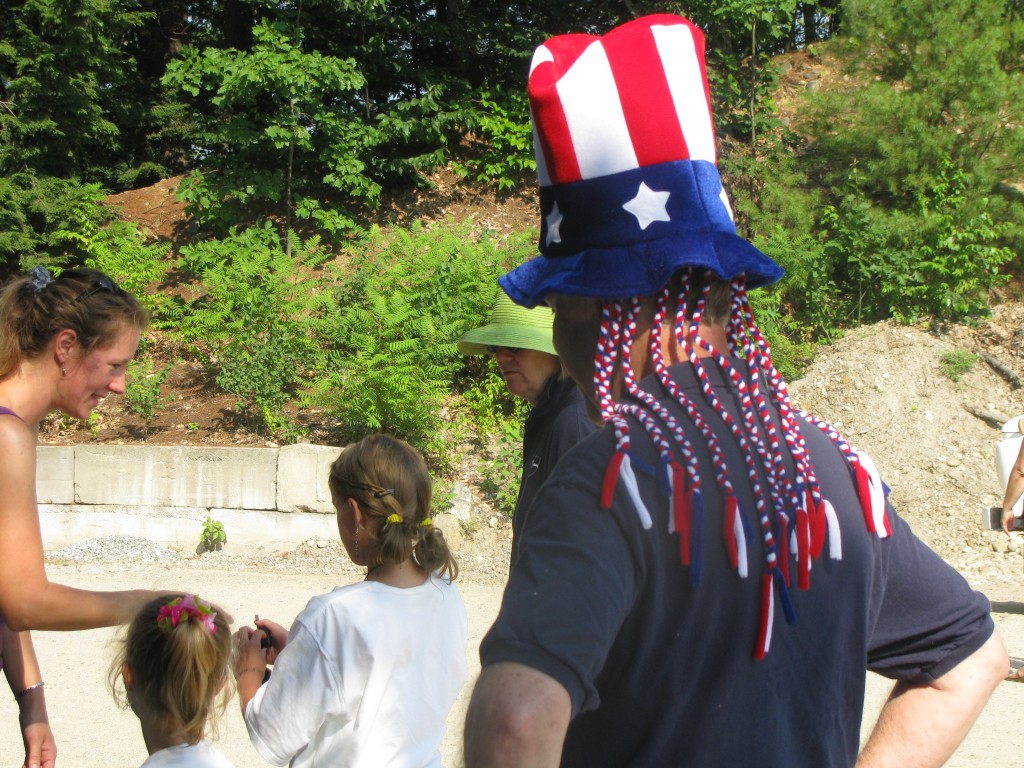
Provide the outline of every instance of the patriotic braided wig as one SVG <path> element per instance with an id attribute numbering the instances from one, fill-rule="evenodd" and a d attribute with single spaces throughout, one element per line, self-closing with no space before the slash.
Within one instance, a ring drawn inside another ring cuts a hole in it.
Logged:
<path id="1" fill-rule="evenodd" d="M 659 384 L 699 430 L 713 459 L 716 483 L 724 500 L 721 535 L 731 564 L 741 579 L 750 575 L 749 549 L 754 536 L 751 514 L 756 516 L 764 546 L 764 562 L 761 569 L 761 618 L 754 658 L 763 658 L 770 648 L 776 597 L 780 600 L 788 624 L 797 619 L 789 594 L 791 586 L 790 561 L 795 553 L 798 589 L 809 589 L 812 560 L 819 559 L 827 542 L 829 558 L 842 559 L 841 531 L 834 508 L 822 495 L 785 383 L 772 363 L 769 346 L 755 324 L 742 276 L 731 281 L 732 305 L 727 327 L 728 355 L 724 354 L 697 335 L 713 281 L 702 270 L 685 270 L 677 297 L 667 287 L 658 294 L 650 336 L 650 358 Z M 605 475 L 600 501 L 602 508 L 610 508 L 617 485 L 621 480 L 644 528 L 651 528 L 654 521 L 638 490 L 634 469 L 660 477 L 660 486 L 670 505 L 669 532 L 679 534 L 681 562 L 688 567 L 691 586 L 700 585 L 705 519 L 697 457 L 677 419 L 651 393 L 640 388 L 629 361 L 642 301 L 636 298 L 604 300 L 594 368 L 596 390 L 603 419 L 615 429 L 616 451 Z M 756 509 L 744 510 L 737 499 L 723 449 L 699 408 L 671 378 L 660 347 L 660 329 L 665 322 L 671 322 L 675 340 L 686 352 L 707 403 L 724 422 L 740 448 Z M 826 423 L 801 414 L 831 437 L 848 461 L 869 530 L 883 537 L 890 533 L 884 498 L 885 489 L 870 459 L 854 449 Z M 739 421 L 731 415 L 712 388 L 698 349 L 715 359 L 738 393 Z M 658 467 L 647 466 L 631 452 L 630 419 L 640 424 L 659 451 Z M 610 383 L 617 366 L 621 366 L 627 398 L 615 403 Z M 768 402 L 775 404 L 781 423 L 781 436 L 770 414 Z M 694 307 L 687 306 L 696 280 L 702 280 Z M 782 451 L 792 456 L 794 470 L 787 473 Z M 746 360 L 746 374 L 731 361 L 736 357 Z M 674 318 L 666 319 L 671 307 L 677 307 Z M 759 467 L 768 481 L 762 483 Z"/>
<path id="2" fill-rule="evenodd" d="M 616 449 L 601 488 L 600 505 L 608 509 L 621 482 L 644 528 L 652 528 L 654 519 L 638 489 L 635 471 L 657 476 L 669 506 L 668 530 L 679 535 L 680 556 L 694 588 L 701 584 L 706 518 L 698 457 L 677 417 L 638 384 L 628 361 L 644 296 L 656 297 L 649 357 L 661 389 L 683 410 L 710 452 L 716 485 L 724 501 L 721 535 L 732 567 L 741 579 L 760 572 L 762 611 L 755 657 L 762 658 L 770 646 L 776 598 L 789 623 L 796 619 L 789 593 L 793 579 L 800 590 L 809 588 L 811 564 L 828 547 L 829 558 L 842 558 L 841 534 L 834 509 L 822 495 L 785 383 L 774 366 L 766 341 L 755 324 L 746 290 L 776 282 L 784 273 L 776 263 L 736 233 L 731 209 L 720 179 L 701 29 L 682 17 L 660 13 L 631 21 L 601 36 L 561 34 L 536 48 L 531 66 L 529 88 L 541 206 L 540 255 L 498 279 L 514 302 L 533 308 L 550 293 L 603 300 L 600 335 L 595 354 L 594 381 L 602 416 L 615 429 Z M 827 433 L 847 458 L 869 530 L 886 537 L 885 489 L 873 465 L 825 423 L 800 415 Z M 663 327 L 668 327 L 694 370 L 704 402 L 694 402 L 674 383 L 658 342 Z M 697 334 L 710 305 L 718 313 L 718 290 L 728 290 L 727 351 L 716 350 Z M 711 358 L 723 370 L 737 394 L 736 419 L 713 390 L 703 361 Z M 738 446 L 744 467 L 728 467 L 718 433 L 704 415 L 706 405 L 723 422 Z M 656 467 L 646 466 L 631 449 L 630 432 L 639 423 L 661 456 Z M 755 509 L 742 509 L 734 485 L 741 470 L 751 488 Z M 759 568 L 750 561 L 756 520 L 763 541 L 764 561 Z M 616 403 L 611 386 L 614 371 L 622 369 L 625 401 Z M 780 415 L 777 429 L 769 405 Z"/>

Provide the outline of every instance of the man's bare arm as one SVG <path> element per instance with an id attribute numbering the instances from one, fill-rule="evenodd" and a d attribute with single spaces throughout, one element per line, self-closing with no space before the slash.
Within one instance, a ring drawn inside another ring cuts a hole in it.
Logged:
<path id="1" fill-rule="evenodd" d="M 858 760 L 857 768 L 936 768 L 944 764 L 966 736 L 994 689 L 1008 672 L 1009 662 L 1005 646 L 997 630 L 981 648 L 947 673 L 928 685 L 897 684 L 883 708 Z"/>
<path id="2" fill-rule="evenodd" d="M 568 693 L 562 685 L 546 674 L 520 664 L 505 662 L 484 667 L 476 684 L 467 715 L 465 729 L 465 768 L 555 768 L 559 765 L 565 736 L 571 717 L 571 701 Z"/>

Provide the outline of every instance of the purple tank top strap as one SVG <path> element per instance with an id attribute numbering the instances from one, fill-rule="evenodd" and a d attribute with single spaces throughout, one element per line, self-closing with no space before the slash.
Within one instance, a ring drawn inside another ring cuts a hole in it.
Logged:
<path id="1" fill-rule="evenodd" d="M 10 415 L 22 420 L 18 414 L 12 410 L 4 406 L 0 406 L 0 415 Z"/>

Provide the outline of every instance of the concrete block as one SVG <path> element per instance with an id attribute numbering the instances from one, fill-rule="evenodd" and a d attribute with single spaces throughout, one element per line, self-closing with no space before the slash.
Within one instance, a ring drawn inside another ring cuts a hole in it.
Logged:
<path id="1" fill-rule="evenodd" d="M 277 448 L 210 448 L 150 446 L 78 446 L 75 456 L 75 502 L 82 504 L 112 504 L 156 506 L 207 507 L 270 510 L 276 509 Z"/>
<path id="2" fill-rule="evenodd" d="M 339 536 L 335 517 L 316 513 L 300 513 L 284 514 L 264 510 L 104 505 L 40 505 L 40 519 L 44 548 L 49 551 L 59 549 L 92 539 L 116 535 L 128 535 L 142 538 L 180 550 L 187 555 L 193 554 L 200 541 L 204 522 L 208 516 L 223 524 L 227 537 L 226 551 L 239 553 L 259 549 L 278 549 L 291 550 L 310 539 L 337 541 Z"/>
<path id="3" fill-rule="evenodd" d="M 318 513 L 299 512 L 287 514 L 257 510 L 221 509 L 209 509 L 209 516 L 223 524 L 227 538 L 226 551 L 235 551 L 239 549 L 264 548 L 292 549 L 312 538 L 334 541 L 340 540 L 335 516 Z M 201 527 L 201 522 L 197 525 L 194 545 L 198 544 Z"/>
<path id="4" fill-rule="evenodd" d="M 341 452 L 341 448 L 308 444 L 297 444 L 280 447 L 277 468 L 277 510 L 283 512 L 311 512 L 334 515 L 335 511 L 332 505 L 328 481 L 329 467 Z"/>
<path id="5" fill-rule="evenodd" d="M 45 550 L 59 549 L 92 539 L 115 535 L 129 535 L 147 539 L 167 546 L 192 551 L 199 542 L 203 522 L 208 514 L 206 508 L 158 507 L 107 505 L 39 505 L 40 521 Z"/>
<path id="6" fill-rule="evenodd" d="M 36 484 L 37 501 L 42 504 L 71 504 L 74 500 L 75 450 L 74 446 L 38 446 L 36 453 L 37 461 Z"/>

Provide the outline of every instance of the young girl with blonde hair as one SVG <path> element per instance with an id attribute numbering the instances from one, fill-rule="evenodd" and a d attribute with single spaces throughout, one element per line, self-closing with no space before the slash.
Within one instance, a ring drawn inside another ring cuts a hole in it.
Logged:
<path id="1" fill-rule="evenodd" d="M 120 704 L 130 707 L 139 719 L 149 756 L 141 768 L 233 768 L 228 760 L 204 738 L 210 718 L 223 710 L 228 698 L 228 670 L 231 647 L 230 629 L 224 618 L 210 605 L 194 594 L 158 598 L 146 604 L 131 622 L 120 650 L 110 670 L 109 682 Z M 116 688 L 119 680 L 124 684 L 123 696 Z"/>
<path id="2" fill-rule="evenodd" d="M 344 450 L 331 468 L 329 481 L 342 543 L 353 563 L 367 568 L 365 580 L 313 598 L 288 630 L 271 621 L 257 620 L 255 628 L 243 627 L 237 633 L 236 677 L 241 707 L 253 746 L 264 759 L 275 765 L 343 767 L 401 765 L 411 768 L 440 765 L 439 747 L 448 713 L 466 680 L 467 617 L 454 581 L 458 569 L 442 533 L 431 521 L 431 480 L 423 458 L 407 443 L 382 435 L 371 435 Z M 267 665 L 274 665 L 273 674 L 263 683 Z M 260 647 L 266 636 L 270 647 Z"/>

